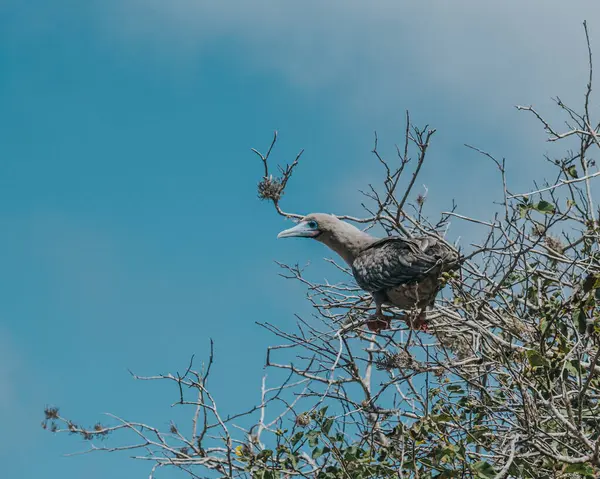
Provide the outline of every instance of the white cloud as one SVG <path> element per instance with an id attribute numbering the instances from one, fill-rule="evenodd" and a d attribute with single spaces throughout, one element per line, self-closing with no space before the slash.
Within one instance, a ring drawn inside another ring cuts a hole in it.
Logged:
<path id="1" fill-rule="evenodd" d="M 223 59 L 250 73 L 272 76 L 288 84 L 300 96 L 309 96 L 325 103 L 324 109 L 335 112 L 348 132 L 362 131 L 367 136 L 375 128 L 381 133 L 382 145 L 389 146 L 398 139 L 403 111 L 409 108 L 418 125 L 428 121 L 438 128 L 430 163 L 421 180 L 433 187 L 429 194 L 439 207 L 446 207 L 453 196 L 473 214 L 485 212 L 491 198 L 498 199 L 499 190 L 490 193 L 490 186 L 496 179 L 493 166 L 462 147 L 462 143 L 473 143 L 509 160 L 509 179 L 526 183 L 542 162 L 541 157 L 548 149 L 541 126 L 512 107 L 516 104 L 536 104 L 551 120 L 564 120 L 550 98 L 559 95 L 567 102 L 579 106 L 587 78 L 587 56 L 582 21 L 588 19 L 593 47 L 600 53 L 600 3 L 593 0 L 570 2 L 552 0 L 485 2 L 478 0 L 445 0 L 412 2 L 393 0 L 370 2 L 355 0 L 284 2 L 273 0 L 231 1 L 176 0 L 121 0 L 118 7 L 103 17 L 105 31 L 122 46 L 156 52 L 156 61 L 182 68 L 200 61 L 203 52 L 226 44 L 233 58 Z M 375 162 L 349 161 L 345 173 L 340 175 L 328 201 L 333 203 L 336 198 L 356 198 L 357 177 L 363 189 L 367 180 L 376 181 Z M 454 176 L 464 188 L 446 185 L 443 179 Z M 470 166 L 458 173 L 459 161 Z M 355 154 L 365 158 L 369 150 Z"/>
<path id="2" fill-rule="evenodd" d="M 394 0 L 367 2 L 357 0 L 286 2 L 259 0 L 252 1 L 150 0 L 122 0 L 105 25 L 110 33 L 160 51 L 173 60 L 192 61 L 188 55 L 223 41 L 228 41 L 250 70 L 270 69 L 301 89 L 323 91 L 332 95 L 341 95 L 346 103 L 353 104 L 364 113 L 390 113 L 402 104 L 440 99 L 442 109 L 451 106 L 457 114 L 464 104 L 506 110 L 517 101 L 538 101 L 560 92 L 570 92 L 584 81 L 585 53 L 581 23 L 586 18 L 591 21 L 592 37 L 600 35 L 600 4 L 594 1 L 566 2 L 555 0 L 487 2 L 472 0 L 401 2 Z"/>
<path id="3" fill-rule="evenodd" d="M 587 77 L 587 60 L 582 21 L 589 19 L 593 44 L 600 53 L 600 19 L 600 3 L 592 0 L 569 2 L 554 0 L 483 2 L 479 0 L 447 0 L 408 2 L 385 0 L 370 2 L 356 0 L 281 2 L 276 0 L 230 1 L 181 0 L 121 0 L 110 9 L 105 4 L 101 22 L 105 31 L 119 46 L 152 51 L 157 61 L 185 68 L 200 61 L 202 52 L 225 44 L 232 57 L 222 61 L 236 64 L 241 70 L 278 78 L 292 86 L 299 95 L 316 95 L 327 110 L 338 112 L 340 122 L 367 133 L 374 129 L 398 132 L 403 110 L 410 109 L 419 124 L 426 120 L 440 129 L 436 144 L 447 150 L 465 142 L 484 141 L 483 148 L 494 142 L 508 145 L 499 155 L 512 154 L 511 143 L 517 144 L 524 156 L 532 152 L 522 148 L 540 144 L 544 137 L 540 128 L 517 114 L 513 108 L 517 103 L 536 104 L 554 118 L 558 111 L 551 107 L 551 97 L 560 95 L 567 101 L 580 102 Z M 471 132 L 477 130 L 477 139 Z"/>

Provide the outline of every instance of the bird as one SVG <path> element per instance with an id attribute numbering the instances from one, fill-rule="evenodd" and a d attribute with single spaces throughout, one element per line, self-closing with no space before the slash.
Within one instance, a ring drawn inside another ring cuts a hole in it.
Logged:
<path id="1" fill-rule="evenodd" d="M 312 213 L 305 216 L 293 227 L 280 232 L 276 238 L 302 237 L 314 239 L 324 244 L 340 256 L 350 268 L 358 286 L 362 289 L 370 293 L 375 303 L 376 311 L 366 322 L 370 331 L 379 332 L 390 327 L 390 318 L 384 315 L 382 310 L 383 304 L 390 304 L 404 310 L 421 310 L 417 317 L 409 316 L 408 325 L 415 329 L 427 330 L 425 311 L 427 307 L 432 306 L 438 293 L 443 288 L 440 280 L 442 273 L 457 269 L 459 257 L 457 253 L 438 238 L 431 236 L 416 237 L 412 238 L 396 236 L 377 238 L 340 219 L 335 215 L 320 213 Z"/>

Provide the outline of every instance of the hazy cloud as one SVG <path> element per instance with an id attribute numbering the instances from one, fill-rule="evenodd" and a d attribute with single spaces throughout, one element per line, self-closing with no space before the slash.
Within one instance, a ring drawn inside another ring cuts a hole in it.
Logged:
<path id="1" fill-rule="evenodd" d="M 405 2 L 387 0 L 371 3 L 352 0 L 325 2 L 284 3 L 264 0 L 215 2 L 196 0 L 122 0 L 104 16 L 107 32 L 163 53 L 173 61 L 192 61 L 188 55 L 208 48 L 217 43 L 228 42 L 236 53 L 236 62 L 242 57 L 248 69 L 259 70 L 268 68 L 299 88 L 322 91 L 343 97 L 345 104 L 358 107 L 362 112 L 390 113 L 403 104 L 440 100 L 440 107 L 452 106 L 456 115 L 463 103 L 509 110 L 508 106 L 518 101 L 542 101 L 560 92 L 569 92 L 582 83 L 586 60 L 581 23 L 586 18 L 591 21 L 592 34 L 600 29 L 593 18 L 600 18 L 600 3 L 592 2 L 531 1 L 481 2 L 476 0 Z"/>
<path id="2" fill-rule="evenodd" d="M 99 18 L 106 37 L 121 47 L 152 52 L 156 61 L 166 64 L 179 74 L 191 65 L 201 64 L 203 52 L 229 52 L 223 60 L 250 74 L 272 76 L 292 87 L 297 94 L 324 104 L 324 109 L 338 117 L 344 131 L 380 131 L 383 149 L 398 141 L 404 109 L 410 109 L 417 124 L 430 122 L 439 130 L 422 180 L 431 187 L 430 200 L 438 208 L 448 206 L 452 197 L 471 214 L 487 213 L 489 201 L 497 198 L 498 191 L 489 192 L 496 179 L 494 168 L 462 147 L 463 143 L 472 143 L 508 160 L 509 180 L 517 188 L 530 183 L 533 172 L 538 177 L 543 154 L 550 151 L 542 128 L 532 119 L 513 110 L 515 104 L 533 104 L 558 124 L 564 120 L 550 98 L 558 96 L 577 107 L 582 99 L 587 76 L 587 56 L 582 21 L 589 20 L 593 47 L 600 52 L 600 3 L 591 0 L 576 2 L 552 0 L 489 2 L 471 0 L 404 2 L 385 0 L 369 3 L 356 0 L 321 2 L 282 3 L 272 0 L 210 2 L 199 0 L 121 0 L 117 3 L 103 4 Z M 380 178 L 374 163 L 351 158 L 330 189 L 331 197 L 322 201 L 337 208 L 357 208 L 356 190 Z M 458 179 L 465 187 L 458 190 L 447 178 Z M 368 156 L 368 148 L 354 156 Z"/>

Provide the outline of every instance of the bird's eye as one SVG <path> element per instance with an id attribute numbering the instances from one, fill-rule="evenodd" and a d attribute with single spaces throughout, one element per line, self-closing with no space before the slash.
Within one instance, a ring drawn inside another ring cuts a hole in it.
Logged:
<path id="1" fill-rule="evenodd" d="M 309 228 L 313 229 L 317 229 L 318 226 L 316 221 L 312 221 L 312 220 L 307 223 L 307 224 Z"/>

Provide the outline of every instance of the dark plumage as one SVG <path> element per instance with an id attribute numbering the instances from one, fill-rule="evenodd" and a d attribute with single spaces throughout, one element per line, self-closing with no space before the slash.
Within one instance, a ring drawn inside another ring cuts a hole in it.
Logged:
<path id="1" fill-rule="evenodd" d="M 389 326 L 389 320 L 383 314 L 381 308 L 386 302 L 405 310 L 416 308 L 422 310 L 417 318 L 410 321 L 413 327 L 424 327 L 425 308 L 432 305 L 440 288 L 440 273 L 458 267 L 458 255 L 442 242 L 432 237 L 409 238 L 393 237 L 378 239 L 331 215 L 315 213 L 305 217 L 294 227 L 280 233 L 277 237 L 311 237 L 325 244 L 340 255 L 351 268 L 358 285 L 373 296 L 376 304 L 376 315 L 368 324 L 371 329 L 377 331 Z"/>

